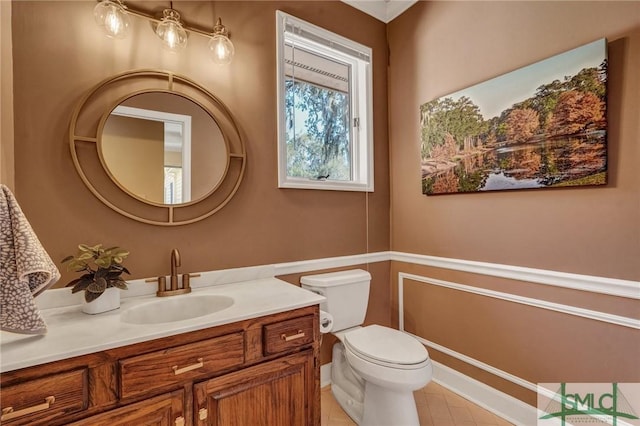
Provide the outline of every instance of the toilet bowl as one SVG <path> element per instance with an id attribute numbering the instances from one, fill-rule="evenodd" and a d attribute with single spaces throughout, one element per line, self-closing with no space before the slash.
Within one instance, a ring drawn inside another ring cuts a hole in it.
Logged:
<path id="1" fill-rule="evenodd" d="M 411 389 L 413 391 L 425 386 L 431 377 L 431 361 L 424 346 L 414 338 L 397 330 L 377 325 L 371 325 L 344 334 L 344 345 L 346 349 L 346 356 L 352 368 L 363 378 L 378 385 L 395 390 Z"/>
<path id="2" fill-rule="evenodd" d="M 360 426 L 419 426 L 419 421 L 413 392 L 427 385 L 432 376 L 432 365 L 426 348 L 414 337 L 394 329 L 378 325 L 362 326 L 366 312 L 371 275 L 360 269 L 301 277 L 302 287 L 325 296 L 327 301 L 321 304 L 321 309 L 332 315 L 334 322 L 333 334 L 340 340 L 333 346 L 332 373 L 332 391 L 336 400 L 350 417 Z"/>
<path id="3" fill-rule="evenodd" d="M 415 339 L 397 330 L 377 325 L 363 326 L 339 333 L 335 333 L 340 340 L 333 349 L 334 361 L 342 359 L 355 378 L 348 379 L 344 365 L 333 365 L 332 369 L 337 368 L 342 370 L 342 374 L 332 374 L 332 390 L 337 401 L 356 423 L 362 426 L 384 426 L 419 425 L 418 414 L 413 395 L 414 391 L 423 387 L 432 379 L 432 365 L 426 349 Z"/>

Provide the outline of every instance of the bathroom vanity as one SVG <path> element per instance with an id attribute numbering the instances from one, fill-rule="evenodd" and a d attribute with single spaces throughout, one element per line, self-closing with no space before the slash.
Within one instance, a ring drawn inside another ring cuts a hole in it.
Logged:
<path id="1" fill-rule="evenodd" d="M 50 329 L 46 336 L 23 336 L 2 333 L 2 425 L 129 425 L 146 424 L 169 425 L 320 425 L 319 360 L 319 304 L 324 298 L 273 278 L 216 286 L 198 291 L 194 295 L 174 296 L 183 300 L 214 294 L 235 299 L 233 305 L 214 313 L 191 319 L 167 322 L 127 323 L 122 318 L 125 313 L 147 308 L 156 301 L 151 297 L 124 299 L 120 310 L 95 316 L 82 315 L 77 306 L 42 311 Z"/>

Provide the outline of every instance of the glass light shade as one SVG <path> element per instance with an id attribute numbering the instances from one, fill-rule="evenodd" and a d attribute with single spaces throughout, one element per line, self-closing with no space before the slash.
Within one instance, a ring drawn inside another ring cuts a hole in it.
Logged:
<path id="1" fill-rule="evenodd" d="M 163 13 L 163 17 L 156 29 L 156 33 L 166 47 L 174 51 L 185 48 L 187 44 L 187 33 L 180 22 L 180 17 L 179 13 L 172 9 L 165 9 Z"/>
<path id="2" fill-rule="evenodd" d="M 235 49 L 233 44 L 227 36 L 220 34 L 215 34 L 209 42 L 208 46 L 211 52 L 212 59 L 215 63 L 225 65 L 231 62 L 235 52 Z"/>
<path id="3" fill-rule="evenodd" d="M 104 0 L 96 5 L 94 9 L 94 17 L 98 26 L 100 26 L 108 37 L 119 39 L 126 37 L 129 31 L 130 21 L 129 16 L 124 5 L 120 1 Z"/>

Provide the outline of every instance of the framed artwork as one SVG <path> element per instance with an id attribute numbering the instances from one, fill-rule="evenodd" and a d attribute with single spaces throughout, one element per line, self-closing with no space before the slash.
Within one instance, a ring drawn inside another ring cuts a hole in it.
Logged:
<path id="1" fill-rule="evenodd" d="M 426 103 L 420 106 L 422 191 L 426 195 L 468 192 L 492 191 L 607 184 L 607 100 L 606 96 L 607 70 L 606 39 L 601 39 L 591 43 Z"/>

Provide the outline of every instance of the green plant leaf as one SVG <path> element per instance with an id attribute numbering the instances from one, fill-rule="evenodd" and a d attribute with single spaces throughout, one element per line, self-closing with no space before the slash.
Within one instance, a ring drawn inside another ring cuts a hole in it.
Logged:
<path id="1" fill-rule="evenodd" d="M 75 258 L 78 260 L 88 260 L 93 258 L 94 256 L 92 252 L 82 252 Z"/>
<path id="2" fill-rule="evenodd" d="M 103 268 L 108 268 L 112 265 L 113 261 L 112 257 L 107 255 L 103 254 L 95 260 L 95 263 L 99 266 Z"/>
<path id="3" fill-rule="evenodd" d="M 87 266 L 87 263 L 83 261 L 78 261 L 77 259 L 73 259 L 73 260 L 69 262 L 67 266 L 67 270 L 78 272 L 85 270 Z"/>
<path id="4" fill-rule="evenodd" d="M 128 289 L 127 285 L 125 281 L 121 279 L 115 279 L 110 281 L 110 285 L 113 287 L 120 288 L 118 289 L 126 290 Z"/>
<path id="5" fill-rule="evenodd" d="M 89 246 L 85 244 L 79 244 L 78 248 L 82 251 L 94 252 L 98 252 L 102 250 L 102 244 L 98 244 L 94 246 Z"/>
<path id="6" fill-rule="evenodd" d="M 73 257 L 75 256 L 71 256 L 71 255 L 66 257 L 60 262 L 63 263 L 67 262 L 69 261 L 75 258 Z"/>
<path id="7" fill-rule="evenodd" d="M 95 273 L 95 277 L 98 278 L 106 278 L 111 270 L 103 268 L 98 268 L 96 272 Z"/>
<path id="8" fill-rule="evenodd" d="M 82 277 L 80 281 L 72 288 L 72 293 L 76 293 L 83 290 L 86 290 L 89 285 L 93 283 L 93 277 L 89 278 L 85 277 Z"/>
<path id="9" fill-rule="evenodd" d="M 102 293 L 106 290 L 107 286 L 107 283 L 106 279 L 101 277 L 97 277 L 94 282 L 89 285 L 86 289 L 88 292 L 97 293 Z"/>
<path id="10" fill-rule="evenodd" d="M 85 300 L 87 303 L 91 302 L 99 297 L 102 293 L 96 293 L 88 291 L 84 292 Z"/>
<path id="11" fill-rule="evenodd" d="M 76 279 L 75 279 L 66 284 L 65 287 L 70 287 L 74 286 L 78 283 L 84 279 L 81 277 Z"/>

